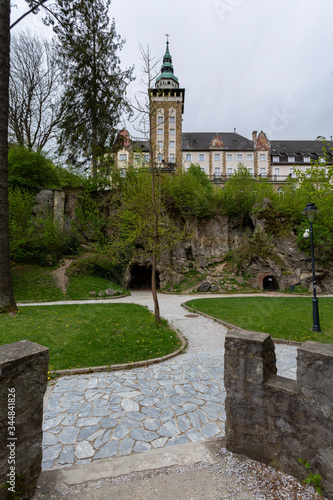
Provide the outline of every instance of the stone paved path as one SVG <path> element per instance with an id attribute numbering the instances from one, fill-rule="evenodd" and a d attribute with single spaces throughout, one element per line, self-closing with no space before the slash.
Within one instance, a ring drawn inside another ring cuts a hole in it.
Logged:
<path id="1" fill-rule="evenodd" d="M 43 470 L 69 466 L 75 463 L 86 463 L 103 458 L 138 453 L 149 449 L 196 441 L 224 435 L 225 414 L 224 407 L 225 394 L 223 380 L 224 340 L 226 328 L 204 317 L 190 318 L 180 304 L 188 297 L 160 295 L 161 315 L 168 319 L 174 328 L 178 328 L 189 340 L 188 352 L 164 363 L 149 367 L 115 372 L 61 377 L 49 391 L 44 415 Z M 278 345 L 276 349 L 278 374 L 291 378 L 296 377 L 296 347 Z M 152 308 L 151 294 L 143 292 L 113 302 L 135 302 Z"/>

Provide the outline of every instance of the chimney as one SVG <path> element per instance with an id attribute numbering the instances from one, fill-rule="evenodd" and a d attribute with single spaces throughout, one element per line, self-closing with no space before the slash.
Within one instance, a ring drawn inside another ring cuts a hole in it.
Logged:
<path id="1" fill-rule="evenodd" d="M 236 128 L 234 128 L 234 133 L 236 133 Z"/>
<path id="2" fill-rule="evenodd" d="M 253 142 L 256 142 L 257 140 L 257 131 L 253 131 L 252 134 L 252 138 Z"/>

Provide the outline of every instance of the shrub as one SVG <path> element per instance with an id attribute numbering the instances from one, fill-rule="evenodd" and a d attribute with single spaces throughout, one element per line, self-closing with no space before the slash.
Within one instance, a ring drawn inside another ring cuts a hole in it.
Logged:
<path id="1" fill-rule="evenodd" d="M 81 275 L 90 276 L 95 276 L 107 279 L 121 285 L 123 281 L 125 267 L 121 265 L 116 265 L 106 256 L 93 254 L 95 255 L 86 256 L 72 263 L 68 269 L 67 274 L 71 276 Z"/>
<path id="2" fill-rule="evenodd" d="M 10 186 L 16 186 L 31 190 L 36 190 L 41 187 L 48 188 L 60 187 L 61 183 L 60 178 L 56 169 L 51 160 L 47 158 L 45 154 L 40 151 L 35 152 L 23 146 L 13 145 L 9 148 L 8 159 L 8 164 L 9 182 Z"/>
<path id="3" fill-rule="evenodd" d="M 176 172 L 176 174 L 165 179 L 163 185 L 163 192 L 165 193 L 166 201 L 169 211 L 183 218 L 194 216 L 201 218 L 208 217 L 213 214 L 212 204 L 213 190 L 207 175 L 197 165 L 192 165 L 187 171 L 182 171 Z"/>
<path id="4" fill-rule="evenodd" d="M 17 262 L 35 262 L 43 266 L 52 264 L 58 261 L 64 253 L 73 253 L 77 248 L 77 242 L 74 236 L 65 236 L 53 221 L 52 216 L 44 217 L 34 217 L 32 211 L 34 204 L 34 198 L 33 194 L 17 187 L 9 190 L 9 220 L 10 242 L 10 255 L 13 260 Z"/>
<path id="5" fill-rule="evenodd" d="M 220 212 L 231 217 L 238 217 L 247 218 L 251 213 L 253 208 L 256 203 L 261 203 L 264 198 L 271 198 L 273 195 L 273 190 L 270 184 L 264 179 L 256 180 L 253 177 L 245 167 L 240 164 L 238 169 L 230 178 L 226 183 L 224 188 L 217 193 L 217 205 Z"/>

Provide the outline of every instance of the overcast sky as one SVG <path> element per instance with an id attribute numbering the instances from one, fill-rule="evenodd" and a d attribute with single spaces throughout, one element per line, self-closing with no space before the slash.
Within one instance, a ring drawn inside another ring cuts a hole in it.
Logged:
<path id="1" fill-rule="evenodd" d="M 329 139 L 333 134 L 333 52 L 333 2 L 329 0 L 179 0 L 175 3 L 152 0 L 112 0 L 110 15 L 115 18 L 117 32 L 127 40 L 120 55 L 123 69 L 134 64 L 137 78 L 129 90 L 130 97 L 142 90 L 139 44 L 149 46 L 152 54 L 157 60 L 162 58 L 165 51 L 166 33 L 168 33 L 175 75 L 179 78 L 180 87 L 185 88 L 185 105 L 183 119 L 183 132 L 231 132 L 236 128 L 237 132 L 251 139 L 253 130 L 264 130 L 270 139 L 299 139 L 310 140 L 322 135 Z M 25 22 L 13 29 L 13 33 L 28 27 L 33 31 L 46 34 L 51 33 L 51 28 L 44 27 L 38 17 L 30 15 Z M 24 0 L 17 0 L 18 9 L 12 9 L 12 20 L 27 7 Z"/>

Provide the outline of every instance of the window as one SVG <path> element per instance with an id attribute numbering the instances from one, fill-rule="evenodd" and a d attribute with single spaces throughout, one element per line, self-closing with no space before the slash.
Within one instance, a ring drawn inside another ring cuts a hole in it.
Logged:
<path id="1" fill-rule="evenodd" d="M 214 173 L 215 177 L 220 177 L 221 175 L 221 171 L 219 167 L 217 167 L 216 166 L 215 171 Z"/>
<path id="2" fill-rule="evenodd" d="M 215 154 L 215 161 L 220 161 L 220 154 Z"/>
<path id="3" fill-rule="evenodd" d="M 296 178 L 296 171 L 295 173 L 294 167 L 291 167 L 289 168 L 290 174 L 293 178 Z"/>
<path id="4" fill-rule="evenodd" d="M 134 156 L 134 161 L 136 162 L 140 162 L 141 156 L 139 153 L 135 153 Z"/>
<path id="5" fill-rule="evenodd" d="M 159 125 L 161 123 L 163 123 L 163 116 L 158 116 L 158 121 Z"/>
<path id="6" fill-rule="evenodd" d="M 175 129 L 170 129 L 170 133 L 171 137 L 173 135 L 175 135 Z"/>
<path id="7" fill-rule="evenodd" d="M 233 154 L 231 153 L 227 153 L 226 158 L 227 161 L 232 161 L 233 159 Z"/>
<path id="8" fill-rule="evenodd" d="M 201 171 L 204 172 L 205 172 L 205 168 L 203 167 L 201 167 Z"/>
<path id="9" fill-rule="evenodd" d="M 303 160 L 305 164 L 306 163 L 310 163 L 310 156 L 304 156 Z"/>
<path id="10" fill-rule="evenodd" d="M 278 156 L 273 156 L 273 161 L 274 163 L 278 163 L 280 161 L 280 157 Z"/>
<path id="11" fill-rule="evenodd" d="M 122 161 L 127 161 L 127 154 L 120 154 L 119 156 L 119 160 Z"/>
<path id="12" fill-rule="evenodd" d="M 266 155 L 264 154 L 260 154 L 260 161 L 265 161 L 266 159 Z"/>
<path id="13" fill-rule="evenodd" d="M 325 162 L 325 158 L 324 157 L 320 157 L 319 160 L 322 164 L 323 163 Z"/>
<path id="14" fill-rule="evenodd" d="M 163 148 L 163 141 L 158 141 L 158 143 L 157 143 L 159 148 Z"/>
<path id="15" fill-rule="evenodd" d="M 253 161 L 253 153 L 248 153 L 247 156 L 247 161 Z"/>
<path id="16" fill-rule="evenodd" d="M 163 155 L 162 154 L 158 154 L 157 156 L 157 160 L 158 162 L 162 162 L 163 158 Z"/>
<path id="17" fill-rule="evenodd" d="M 175 146 L 175 141 L 170 141 L 169 146 L 170 148 L 174 148 Z"/>
<path id="18" fill-rule="evenodd" d="M 231 177 L 233 173 L 233 169 L 232 167 L 228 167 L 227 170 L 227 177 Z"/>
<path id="19" fill-rule="evenodd" d="M 243 160 L 243 155 L 240 153 L 239 152 L 236 156 L 237 161 L 240 162 Z"/>
<path id="20" fill-rule="evenodd" d="M 175 116 L 170 116 L 170 123 L 175 123 Z"/>
<path id="21" fill-rule="evenodd" d="M 288 156 L 288 162 L 291 163 L 295 163 L 295 157 L 293 156 Z"/>
<path id="22" fill-rule="evenodd" d="M 159 136 L 160 135 L 163 135 L 163 129 L 162 128 L 158 128 L 157 132 Z"/>
<path id="23" fill-rule="evenodd" d="M 149 161 L 149 153 L 144 153 L 143 156 L 144 161 L 147 162 Z"/>
<path id="24" fill-rule="evenodd" d="M 187 162 L 191 162 L 192 160 L 192 155 L 190 153 L 186 153 L 185 161 Z"/>
<path id="25" fill-rule="evenodd" d="M 200 153 L 199 156 L 199 162 L 201 162 L 205 161 L 205 154 L 204 153 Z"/>
<path id="26" fill-rule="evenodd" d="M 274 170 L 274 176 L 276 177 L 280 176 L 280 169 L 279 167 L 275 167 Z M 275 180 L 277 180 L 276 178 Z"/>
<path id="27" fill-rule="evenodd" d="M 266 175 L 266 169 L 264 168 L 260 168 L 260 175 L 261 177 L 265 177 Z"/>
<path id="28" fill-rule="evenodd" d="M 175 161 L 175 154 L 170 154 L 169 157 L 169 161 L 172 163 L 176 162 Z"/>
<path id="29" fill-rule="evenodd" d="M 247 169 L 250 175 L 253 176 L 254 173 L 254 169 L 251 167 Z"/>

